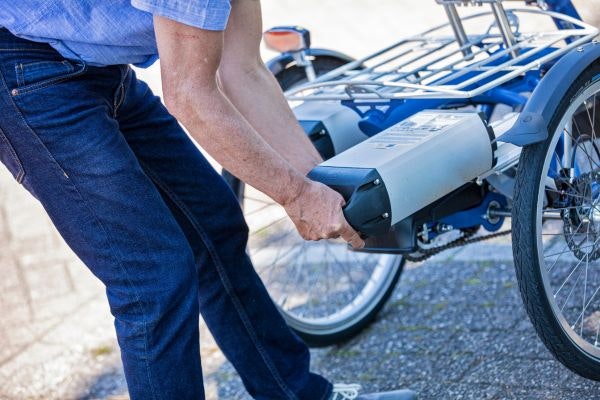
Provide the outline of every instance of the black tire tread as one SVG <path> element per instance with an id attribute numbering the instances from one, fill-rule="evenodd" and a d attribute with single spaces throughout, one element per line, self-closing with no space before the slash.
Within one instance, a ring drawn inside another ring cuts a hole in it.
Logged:
<path id="1" fill-rule="evenodd" d="M 553 313 L 551 305 L 546 295 L 541 271 L 544 267 L 535 262 L 537 258 L 537 240 L 534 228 L 536 215 L 538 188 L 545 156 L 554 132 L 564 113 L 579 90 L 588 84 L 591 78 L 600 72 L 600 59 L 592 64 L 576 79 L 559 105 L 548 126 L 549 137 L 546 141 L 527 146 L 523 149 L 516 178 L 512 223 L 513 239 L 513 250 L 516 274 L 522 299 L 530 319 L 538 335 L 545 345 L 558 361 L 579 375 L 592 380 L 600 380 L 600 360 L 594 358 L 580 349 L 568 336 Z"/>

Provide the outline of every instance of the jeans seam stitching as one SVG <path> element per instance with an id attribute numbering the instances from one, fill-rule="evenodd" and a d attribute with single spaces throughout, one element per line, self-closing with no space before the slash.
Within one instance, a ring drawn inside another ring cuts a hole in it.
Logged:
<path id="1" fill-rule="evenodd" d="M 122 83 L 118 89 L 118 99 L 115 99 L 114 104 L 114 116 L 116 119 L 119 108 L 122 104 L 124 100 L 125 95 L 124 91 L 124 87 Z"/>
<path id="2" fill-rule="evenodd" d="M 12 156 L 14 161 L 17 163 L 18 169 L 17 173 L 15 177 L 16 180 L 20 185 L 22 182 L 25 174 L 23 165 L 13 146 L 4 132 L 0 128 L 0 138 L 6 142 L 8 150 Z"/>
<path id="3" fill-rule="evenodd" d="M 329 392 L 327 389 L 323 394 L 321 398 L 321 400 L 327 400 L 331 397 L 333 396 L 328 396 Z"/>
<path id="4" fill-rule="evenodd" d="M 113 117 L 116 118 L 117 116 L 118 110 L 123 103 L 125 98 L 125 90 L 124 85 L 127 78 L 127 74 L 130 72 L 128 66 L 123 72 L 123 68 L 119 68 L 121 72 L 121 77 L 119 85 L 115 91 L 113 98 Z"/>
<path id="5" fill-rule="evenodd" d="M 50 159 L 51 159 L 63 174 L 65 178 L 73 187 L 85 206 L 93 217 L 102 230 L 111 249 L 111 254 L 127 278 L 126 277 L 128 284 L 135 294 L 137 306 L 145 316 L 144 310 L 135 286 L 130 281 L 126 270 L 120 261 L 113 252 L 115 252 L 110 236 L 103 225 L 99 220 L 97 215 L 89 205 L 87 201 L 81 193 L 73 180 L 69 178 L 64 169 L 51 153 L 46 146 L 35 132 L 29 125 L 14 102 L 10 101 L 18 117 L 27 128 L 28 131 L 38 140 Z M 148 339 L 147 322 L 144 318 L 144 346 L 146 354 L 148 353 Z M 145 357 L 148 378 L 153 397 L 156 399 L 155 390 L 151 379 L 148 361 Z M 6 89 L 6 87 L 3 77 L 2 80 L 2 84 Z"/>
<path id="6" fill-rule="evenodd" d="M 15 64 L 15 73 L 17 82 L 17 86 L 25 86 L 23 85 L 22 72 L 22 63 L 17 63 L 19 64 Z"/>
<path id="7" fill-rule="evenodd" d="M 45 88 L 54 85 L 63 81 L 80 75 L 87 70 L 87 65 L 84 64 L 80 69 L 70 73 L 66 75 L 61 76 L 39 83 L 25 86 L 25 87 L 15 89 L 18 91 L 12 96 L 14 97 L 25 94 L 31 93 Z"/>
<path id="8" fill-rule="evenodd" d="M 0 48 L 0 52 L 17 51 L 21 52 L 22 51 L 28 51 L 41 52 L 54 53 L 57 51 L 53 50 L 46 49 L 32 48 Z"/>
<path id="9" fill-rule="evenodd" d="M 187 217 L 200 237 L 218 271 L 221 282 L 225 288 L 235 307 L 239 317 L 240 317 L 255 347 L 282 391 L 287 395 L 289 400 L 297 400 L 297 396 L 289 389 L 257 338 L 254 330 L 237 296 L 234 292 L 226 272 L 221 264 L 219 256 L 216 253 L 210 241 L 206 238 L 206 234 L 187 207 L 152 170 L 148 165 L 140 161 L 146 170 L 148 174 L 166 193 Z"/>

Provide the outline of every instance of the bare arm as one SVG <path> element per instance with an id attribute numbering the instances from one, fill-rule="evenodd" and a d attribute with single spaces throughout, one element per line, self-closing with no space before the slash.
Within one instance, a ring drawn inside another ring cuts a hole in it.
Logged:
<path id="1" fill-rule="evenodd" d="M 260 57 L 260 43 L 262 36 L 262 21 L 260 0 L 231 0 L 232 9 L 225 33 L 223 54 L 218 73 L 221 86 L 228 98 L 265 140 L 297 170 L 305 175 L 323 160 L 297 121 L 284 97 L 279 85 L 270 71 L 265 66 Z"/>
<path id="2" fill-rule="evenodd" d="M 363 241 L 347 223 L 342 214 L 343 198 L 337 193 L 323 185 L 309 180 L 294 168 L 271 147 L 262 138 L 223 94 L 218 86 L 216 73 L 220 63 L 223 45 L 223 32 L 203 30 L 155 15 L 154 20 L 161 65 L 164 97 L 169 111 L 187 128 L 189 132 L 220 164 L 239 178 L 268 195 L 283 206 L 303 237 L 314 240 L 340 236 L 356 247 L 363 246 Z"/>

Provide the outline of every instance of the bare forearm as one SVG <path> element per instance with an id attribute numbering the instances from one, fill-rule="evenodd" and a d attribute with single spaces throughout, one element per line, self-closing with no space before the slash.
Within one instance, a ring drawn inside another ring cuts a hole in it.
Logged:
<path id="1" fill-rule="evenodd" d="M 162 17 L 155 16 L 155 30 L 161 61 L 161 73 L 165 103 L 170 111 L 187 129 L 200 145 L 224 167 L 242 180 L 268 195 L 281 204 L 285 204 L 298 194 L 308 181 L 271 147 L 262 138 L 235 108 L 219 89 L 216 78 L 223 41 L 222 32 L 206 31 L 184 25 Z"/>
<path id="2" fill-rule="evenodd" d="M 303 174 L 307 173 L 323 160 L 312 144 L 292 113 L 274 77 L 261 63 L 257 62 L 254 66 L 248 64 L 245 71 L 234 70 L 230 71 L 227 66 L 220 71 L 221 83 L 228 97 L 234 105 L 277 153 L 281 154 L 293 167 Z"/>
<path id="3" fill-rule="evenodd" d="M 225 96 L 217 89 L 194 96 L 187 101 L 188 106 L 178 112 L 180 120 L 194 139 L 226 169 L 245 182 L 268 195 L 280 204 L 286 204 L 301 191 L 306 179 L 271 147 L 247 122 Z"/>
<path id="4" fill-rule="evenodd" d="M 216 73 L 220 63 L 223 45 L 223 32 L 195 28 L 167 18 L 154 16 L 154 25 L 161 62 L 161 73 L 165 103 L 170 111 L 188 130 L 193 137 L 222 165 L 243 180 L 282 204 L 303 238 L 315 240 L 340 236 L 357 248 L 364 244 L 360 237 L 345 220 L 342 211 L 343 199 L 341 195 L 324 185 L 310 181 L 294 168 L 272 148 L 264 140 L 221 92 L 217 84 Z"/>

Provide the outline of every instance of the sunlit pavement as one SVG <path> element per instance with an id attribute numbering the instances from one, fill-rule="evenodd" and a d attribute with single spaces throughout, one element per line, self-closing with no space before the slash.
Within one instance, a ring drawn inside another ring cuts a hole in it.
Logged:
<path id="1" fill-rule="evenodd" d="M 393 297 L 372 326 L 356 338 L 344 345 L 313 351 L 313 369 L 334 381 L 359 382 L 369 390 L 410 387 L 418 391 L 421 398 L 567 399 L 598 398 L 600 385 L 578 377 L 554 360 L 535 335 L 521 305 L 513 269 L 509 238 L 501 239 L 450 251 L 421 264 L 409 264 Z M 0 168 L 0 383 L 0 399 L 127 399 L 117 345 L 103 287 L 65 245 L 38 204 Z M 444 14 L 430 1 L 389 0 L 344 2 L 340 0 L 303 1 L 263 0 L 265 25 L 298 23 L 312 28 L 314 45 L 334 48 L 359 56 L 443 20 Z M 216 346 L 205 327 L 201 325 L 202 358 L 208 399 L 247 399 L 238 377 Z M 157 66 L 140 74 L 156 89 L 160 84 Z M 600 6 L 599 0 L 585 2 L 590 9 Z"/>

